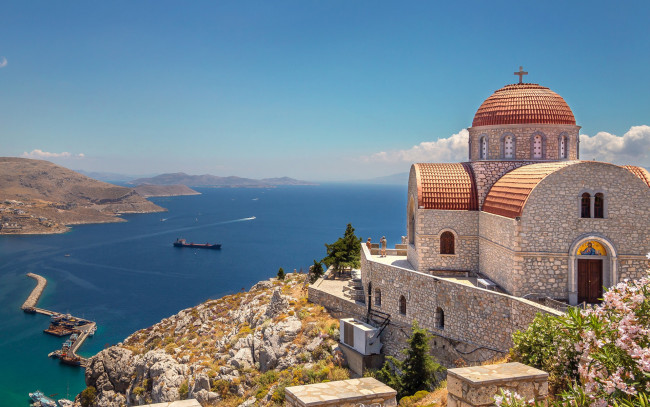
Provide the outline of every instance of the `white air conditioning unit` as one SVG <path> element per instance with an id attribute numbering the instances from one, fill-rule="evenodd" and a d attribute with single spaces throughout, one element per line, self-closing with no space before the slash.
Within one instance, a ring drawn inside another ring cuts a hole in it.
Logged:
<path id="1" fill-rule="evenodd" d="M 352 348 L 363 355 L 379 354 L 382 346 L 380 339 L 377 337 L 378 329 L 370 325 L 352 318 L 344 318 L 340 320 L 340 342 Z"/>

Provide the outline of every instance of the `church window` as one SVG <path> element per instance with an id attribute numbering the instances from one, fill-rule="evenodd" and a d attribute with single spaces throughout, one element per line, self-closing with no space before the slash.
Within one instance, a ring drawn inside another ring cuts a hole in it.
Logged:
<path id="1" fill-rule="evenodd" d="M 597 193 L 595 194 L 594 205 L 594 218 L 604 218 L 604 195 L 601 193 Z"/>
<path id="2" fill-rule="evenodd" d="M 482 159 L 487 159 L 488 146 L 487 145 L 487 136 L 483 136 L 480 138 L 479 147 L 479 158 Z"/>
<path id="3" fill-rule="evenodd" d="M 399 310 L 400 314 L 405 315 L 406 315 L 406 298 L 402 295 L 399 300 Z"/>
<path id="4" fill-rule="evenodd" d="M 414 236 L 415 234 L 415 223 L 414 214 L 412 213 L 410 214 L 409 223 L 409 228 L 408 232 L 409 238 L 409 244 L 414 244 L 415 242 Z"/>
<path id="5" fill-rule="evenodd" d="M 452 232 L 446 231 L 441 234 L 440 239 L 440 254 L 455 254 L 455 247 L 454 236 Z"/>
<path id="6" fill-rule="evenodd" d="M 568 158 L 567 144 L 567 136 L 563 135 L 560 137 L 559 144 L 559 158 L 564 159 Z"/>
<path id="7" fill-rule="evenodd" d="M 534 136 L 533 141 L 533 158 L 535 158 L 539 159 L 543 158 L 543 141 L 542 136 L 538 134 Z"/>
<path id="8" fill-rule="evenodd" d="M 444 311 L 439 307 L 438 307 L 435 312 L 434 317 L 434 324 L 436 328 L 440 329 L 444 329 Z"/>
<path id="9" fill-rule="evenodd" d="M 514 139 L 512 135 L 507 135 L 504 139 L 503 147 L 504 151 L 504 158 L 509 159 L 515 158 L 514 157 Z"/>
<path id="10" fill-rule="evenodd" d="M 591 198 L 589 193 L 586 192 L 582 194 L 581 201 L 581 218 L 590 218 L 591 216 Z"/>
<path id="11" fill-rule="evenodd" d="M 376 288 L 375 291 L 375 306 L 381 306 L 381 290 L 378 288 Z"/>

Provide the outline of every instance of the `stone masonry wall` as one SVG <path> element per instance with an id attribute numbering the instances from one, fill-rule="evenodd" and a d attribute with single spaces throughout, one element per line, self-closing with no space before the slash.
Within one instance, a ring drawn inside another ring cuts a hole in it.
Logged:
<path id="1" fill-rule="evenodd" d="M 586 234 L 600 234 L 612 242 L 619 255 L 646 255 L 650 249 L 650 188 L 642 181 L 626 169 L 608 163 L 592 162 L 579 162 L 554 172 L 539 183 L 529 196 L 521 217 L 521 251 L 541 251 L 555 253 L 568 253 L 570 246 L 580 236 Z M 580 218 L 579 198 L 584 191 L 605 193 L 605 219 Z"/>
<path id="2" fill-rule="evenodd" d="M 400 267 L 379 263 L 368 258 L 369 254 L 367 250 L 362 248 L 362 264 L 361 277 L 365 288 L 371 281 L 373 289 L 381 289 L 381 305 L 372 307 L 391 315 L 391 322 L 408 326 L 416 319 L 422 327 L 434 333 L 449 338 L 495 350 L 506 352 L 512 345 L 511 335 L 517 330 L 526 328 L 537 312 L 559 314 L 558 312 L 529 301 L 463 284 Z M 399 305 L 401 295 L 406 298 L 406 315 L 401 315 Z M 444 326 L 440 325 L 440 313 L 438 307 L 444 314 Z"/>
<path id="3" fill-rule="evenodd" d="M 478 271 L 478 211 L 433 210 L 427 209 L 416 209 L 416 216 L 415 249 L 408 254 L 417 258 L 415 262 L 419 271 L 426 272 L 430 269 L 441 270 L 449 270 Z M 451 255 L 440 254 L 440 235 L 445 231 L 450 231 L 454 234 L 455 254 Z"/>
<path id="4" fill-rule="evenodd" d="M 529 125 L 500 125 L 473 127 L 469 127 L 470 161 L 479 161 L 479 140 L 481 136 L 486 135 L 488 139 L 488 153 L 487 160 L 503 160 L 502 137 L 508 134 L 514 135 L 515 141 L 515 160 L 531 160 L 531 140 L 533 135 L 538 134 L 545 136 L 545 146 L 544 157 L 540 160 L 559 160 L 559 136 L 564 133 L 568 136 L 568 159 L 574 160 L 579 158 L 579 149 L 578 136 L 580 127 L 574 125 L 533 124 Z"/>

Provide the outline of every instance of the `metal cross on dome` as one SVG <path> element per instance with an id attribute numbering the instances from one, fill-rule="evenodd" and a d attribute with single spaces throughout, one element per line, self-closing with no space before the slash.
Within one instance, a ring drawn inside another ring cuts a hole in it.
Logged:
<path id="1" fill-rule="evenodd" d="M 524 71 L 523 72 L 523 68 L 521 65 L 520 68 L 519 72 L 514 72 L 514 75 L 518 75 L 519 77 L 519 84 L 522 84 L 523 75 L 527 75 L 529 73 Z"/>

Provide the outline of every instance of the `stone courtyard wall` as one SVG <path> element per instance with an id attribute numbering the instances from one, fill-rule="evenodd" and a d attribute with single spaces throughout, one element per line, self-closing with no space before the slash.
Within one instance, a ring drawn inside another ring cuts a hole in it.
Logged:
<path id="1" fill-rule="evenodd" d="M 525 329 L 533 319 L 537 312 L 547 312 L 558 316 L 559 312 L 539 305 L 533 302 L 437 277 L 416 271 L 376 262 L 369 258 L 367 249 L 362 249 L 362 264 L 361 277 L 365 288 L 371 281 L 373 289 L 381 289 L 381 306 L 373 304 L 373 308 L 391 314 L 391 322 L 409 327 L 414 319 L 423 327 L 433 333 L 451 339 L 502 352 L 506 352 L 512 345 L 511 335 L 517 330 Z M 400 313 L 399 302 L 402 295 L 406 300 L 406 315 Z M 440 326 L 440 314 L 435 311 L 439 308 L 444 312 L 444 326 Z"/>

